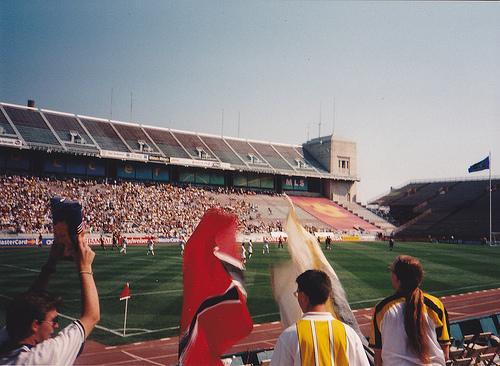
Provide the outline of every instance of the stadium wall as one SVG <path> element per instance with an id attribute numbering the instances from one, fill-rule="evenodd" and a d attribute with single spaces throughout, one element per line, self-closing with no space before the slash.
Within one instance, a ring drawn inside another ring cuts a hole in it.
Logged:
<path id="1" fill-rule="evenodd" d="M 36 247 L 38 244 L 37 239 L 39 235 L 33 234 L 28 234 L 24 235 L 20 234 L 21 235 L 4 235 L 0 236 L 0 247 Z M 151 235 L 146 233 L 128 233 L 122 235 L 127 238 L 128 245 L 137 246 L 146 245 L 148 240 Z M 182 238 L 176 237 L 156 236 L 156 244 L 176 244 L 180 242 Z M 86 234 L 85 238 L 88 245 L 95 246 L 100 245 L 101 234 Z M 51 234 L 45 234 L 42 239 L 42 246 L 49 246 L 53 244 L 54 236 Z M 103 236 L 104 245 L 111 246 L 112 242 L 112 237 L 110 233 L 105 233 Z"/>

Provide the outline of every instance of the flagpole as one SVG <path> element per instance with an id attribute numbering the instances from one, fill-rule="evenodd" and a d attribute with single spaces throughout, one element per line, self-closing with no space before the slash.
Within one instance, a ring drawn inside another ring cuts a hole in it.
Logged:
<path id="1" fill-rule="evenodd" d="M 491 157 L 491 150 L 489 153 L 489 229 L 490 237 L 489 246 L 493 245 L 492 240 L 492 197 L 491 178 L 491 170 L 492 166 Z"/>
<path id="2" fill-rule="evenodd" d="M 127 313 L 128 309 L 128 299 L 129 299 L 127 296 L 125 306 L 124 325 L 123 330 L 123 336 L 125 336 L 126 332 Z"/>

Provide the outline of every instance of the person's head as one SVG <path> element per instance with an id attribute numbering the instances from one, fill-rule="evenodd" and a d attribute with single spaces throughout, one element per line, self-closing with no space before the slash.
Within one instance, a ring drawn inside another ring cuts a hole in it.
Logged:
<path id="1" fill-rule="evenodd" d="M 392 284 L 395 289 L 405 293 L 411 293 L 413 290 L 421 285 L 424 275 L 423 267 L 418 259 L 414 257 L 406 255 L 400 255 L 395 259 L 390 268 L 392 273 Z"/>
<path id="2" fill-rule="evenodd" d="M 423 312 L 424 304 L 424 298 L 423 293 L 420 288 L 424 274 L 423 268 L 420 262 L 417 258 L 405 255 L 399 255 L 391 265 L 392 278 L 392 284 L 395 289 L 405 297 L 404 318 L 404 325 L 410 347 L 418 356 L 423 363 L 428 363 L 429 347 L 427 338 L 425 335 L 425 320 Z"/>
<path id="3" fill-rule="evenodd" d="M 312 307 L 326 303 L 332 292 L 332 287 L 330 279 L 325 272 L 318 270 L 307 270 L 297 277 L 296 282 L 298 287 L 297 290 L 297 295 L 299 304 L 304 312 L 308 311 Z"/>
<path id="4" fill-rule="evenodd" d="M 10 338 L 13 343 L 25 342 L 35 344 L 42 342 L 52 336 L 54 329 L 58 328 L 57 317 L 57 307 L 61 305 L 63 299 L 51 295 L 46 292 L 25 292 L 15 297 L 10 303 L 7 308 L 6 315 L 6 327 Z"/>

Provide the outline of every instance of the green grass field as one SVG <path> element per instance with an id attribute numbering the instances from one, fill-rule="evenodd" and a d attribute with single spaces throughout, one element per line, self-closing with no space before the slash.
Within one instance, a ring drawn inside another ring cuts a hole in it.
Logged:
<path id="1" fill-rule="evenodd" d="M 156 257 L 146 256 L 146 247 L 129 247 L 127 255 L 121 255 L 116 251 L 103 252 L 96 248 L 97 255 L 94 264 L 95 277 L 100 296 L 101 310 L 100 329 L 95 330 L 90 338 L 109 345 L 127 343 L 178 335 L 178 326 L 182 303 L 182 260 L 177 246 L 157 247 Z M 482 289 L 500 287 L 500 248 L 458 245 L 417 243 L 397 243 L 394 252 L 389 252 L 386 243 L 336 243 L 332 251 L 325 253 L 344 285 L 352 308 L 362 308 L 372 306 L 378 301 L 392 292 L 387 267 L 397 254 L 409 254 L 420 258 L 426 272 L 424 289 L 438 296 L 467 292 Z M 272 298 L 269 278 L 271 265 L 288 259 L 288 252 L 271 246 L 271 256 L 262 256 L 261 245 L 256 244 L 253 258 L 247 263 L 246 278 L 246 287 L 248 294 L 248 305 L 255 323 L 279 320 L 278 309 Z M 10 248 L 0 251 L 0 324 L 4 324 L 4 313 L 7 302 L 14 294 L 26 290 L 49 253 L 47 248 Z M 65 303 L 60 311 L 65 316 L 78 318 L 80 305 L 78 277 L 72 263 L 61 263 L 50 284 L 49 291 L 64 295 Z M 130 282 L 132 298 L 129 302 L 129 308 L 126 338 L 119 335 L 123 326 L 124 304 L 118 298 L 125 282 Z"/>

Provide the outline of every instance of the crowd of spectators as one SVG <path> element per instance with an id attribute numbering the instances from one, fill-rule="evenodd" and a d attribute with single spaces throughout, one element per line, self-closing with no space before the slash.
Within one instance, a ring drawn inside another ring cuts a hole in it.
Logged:
<path id="1" fill-rule="evenodd" d="M 0 231 L 12 233 L 52 233 L 52 226 L 49 199 L 55 195 L 82 202 L 86 224 L 90 232 L 152 233 L 169 236 L 189 237 L 206 210 L 213 207 L 222 207 L 238 216 L 240 224 L 240 230 L 245 233 L 251 233 L 275 231 L 282 228 L 280 220 L 262 220 L 259 214 L 257 205 L 250 198 L 258 193 L 239 189 L 213 188 L 204 188 L 188 186 L 181 187 L 162 183 L 146 183 L 125 181 L 66 179 L 43 178 L 28 176 L 0 176 L 0 185 L 2 193 L 0 204 Z"/>

